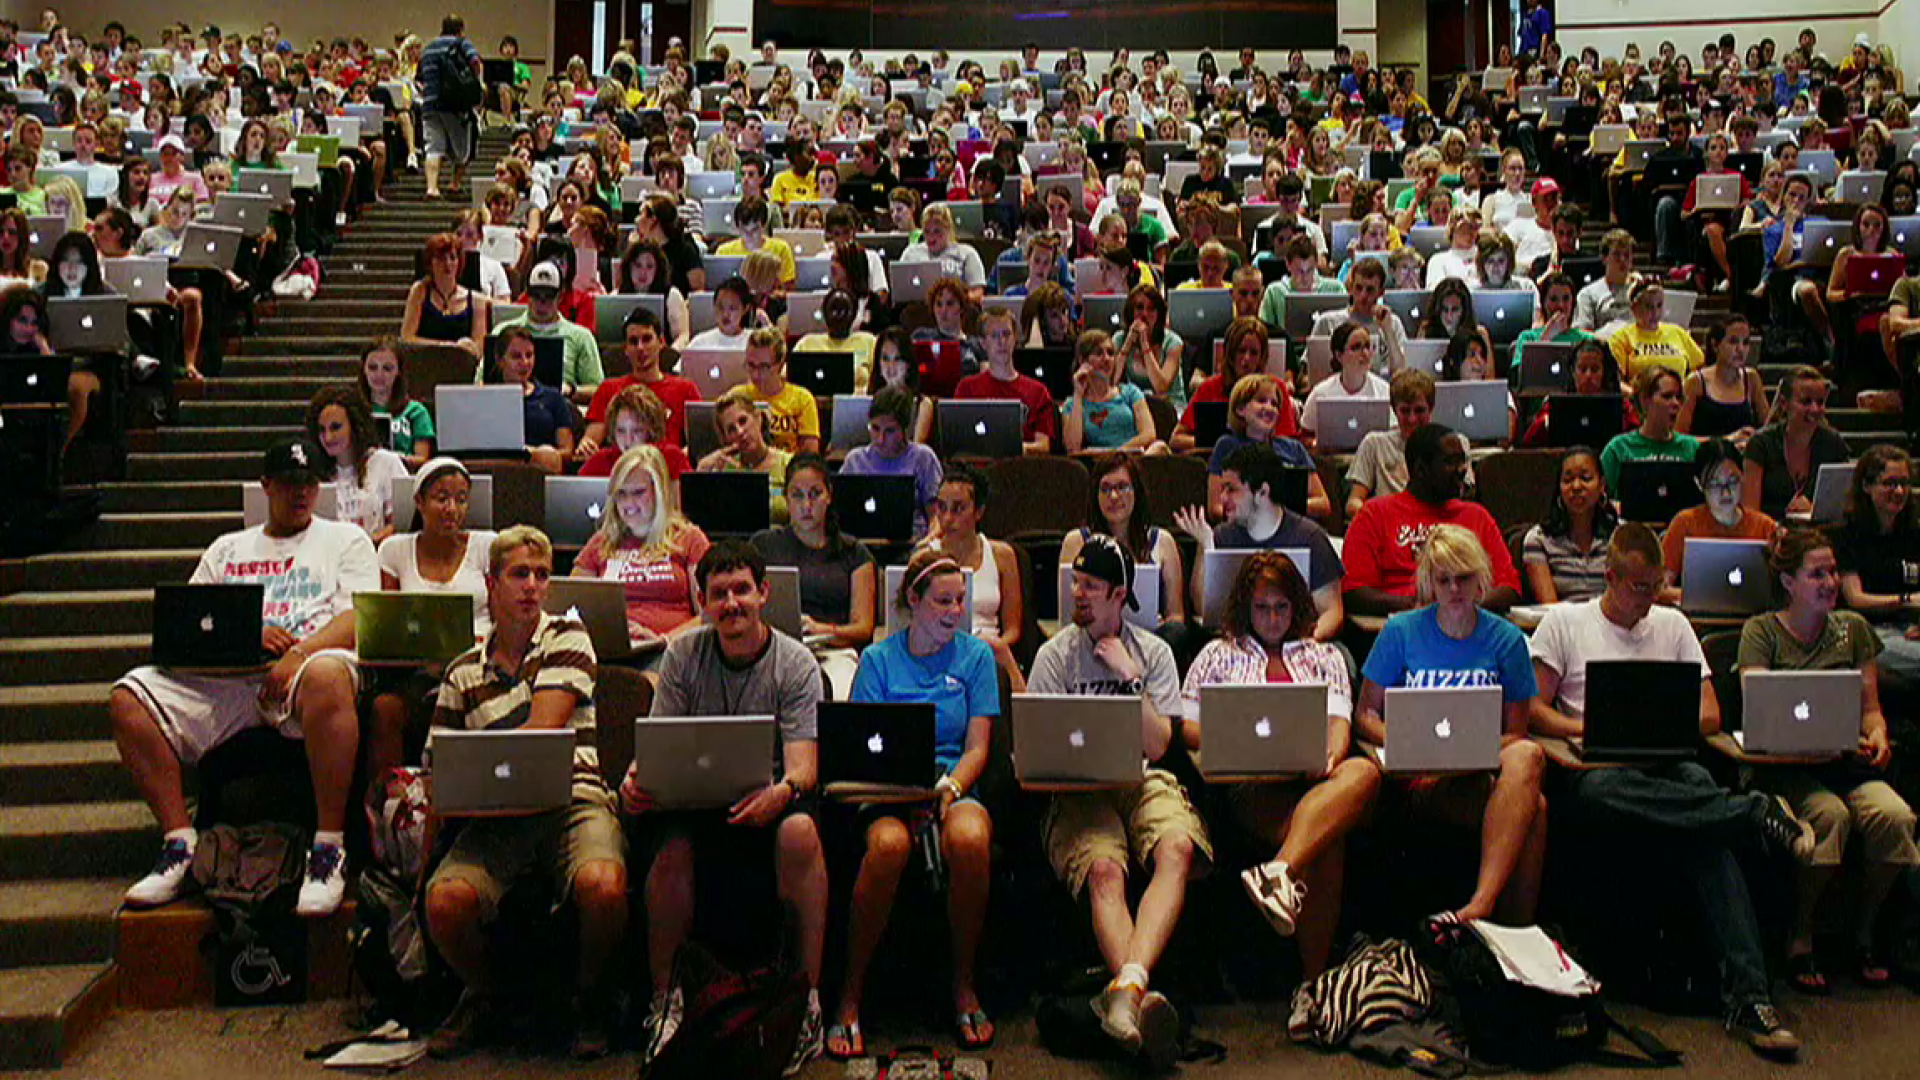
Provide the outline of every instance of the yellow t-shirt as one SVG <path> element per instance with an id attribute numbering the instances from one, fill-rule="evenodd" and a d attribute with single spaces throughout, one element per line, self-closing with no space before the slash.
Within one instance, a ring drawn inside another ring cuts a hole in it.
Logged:
<path id="1" fill-rule="evenodd" d="M 792 201 L 815 201 L 818 197 L 814 174 L 810 172 L 804 177 L 799 177 L 789 169 L 774 176 L 769 187 L 769 197 L 772 202 L 783 206 Z"/>
<path id="2" fill-rule="evenodd" d="M 757 402 L 766 402 L 769 408 L 769 444 L 788 453 L 797 452 L 799 439 L 803 437 L 820 438 L 820 428 L 817 404 L 811 392 L 788 382 L 780 393 L 770 398 L 760 395 L 751 383 L 745 383 L 733 389 L 746 393 Z"/>
<path id="3" fill-rule="evenodd" d="M 781 278 L 783 284 L 791 286 L 797 279 L 797 268 L 794 255 L 790 245 L 785 240 L 770 236 L 764 243 L 764 249 L 778 257 L 781 264 Z M 721 257 L 744 257 L 750 253 L 742 240 L 737 238 L 721 244 L 714 254 Z"/>
<path id="4" fill-rule="evenodd" d="M 1623 378 L 1628 384 L 1646 367 L 1655 365 L 1667 368 L 1682 378 L 1704 364 L 1704 353 L 1690 333 L 1677 325 L 1663 322 L 1651 333 L 1644 332 L 1635 324 L 1629 324 L 1614 333 L 1610 340 L 1610 346 Z"/>
<path id="5" fill-rule="evenodd" d="M 824 332 L 810 333 L 802 337 L 794 347 L 794 352 L 812 352 L 829 353 L 846 352 L 853 354 L 855 369 L 855 387 L 864 389 L 869 383 L 873 351 L 877 341 L 873 334 L 865 331 L 856 331 L 843 339 L 836 339 Z"/>

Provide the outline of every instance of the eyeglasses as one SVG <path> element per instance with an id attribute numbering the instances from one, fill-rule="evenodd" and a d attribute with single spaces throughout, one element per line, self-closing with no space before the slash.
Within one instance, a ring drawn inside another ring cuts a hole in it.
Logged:
<path id="1" fill-rule="evenodd" d="M 1913 484 L 1909 478 L 1889 477 L 1884 477 L 1874 482 L 1875 485 L 1889 490 L 1909 490 Z"/>
<path id="2" fill-rule="evenodd" d="M 1098 490 L 1101 497 L 1117 497 L 1134 494 L 1134 487 L 1131 482 L 1120 482 L 1116 483 L 1100 483 Z"/>

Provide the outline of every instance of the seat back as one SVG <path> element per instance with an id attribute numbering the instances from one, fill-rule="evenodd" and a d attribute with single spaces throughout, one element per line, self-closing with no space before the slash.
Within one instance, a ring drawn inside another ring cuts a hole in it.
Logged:
<path id="1" fill-rule="evenodd" d="M 1030 534 L 1062 535 L 1083 523 L 1089 480 L 1086 466 L 1070 457 L 1029 455 L 993 461 L 987 470 L 991 495 L 980 530 L 987 535 L 1011 541 Z"/>
<path id="2" fill-rule="evenodd" d="M 1558 465 L 1562 450 L 1510 450 L 1496 453 L 1474 461 L 1477 498 L 1503 530 L 1515 525 L 1535 523 L 1543 518 L 1557 490 Z"/>
<path id="3" fill-rule="evenodd" d="M 619 785 L 633 757 L 635 720 L 650 714 L 655 689 L 654 676 L 630 667 L 604 663 L 598 670 L 594 696 L 596 719 L 595 739 L 602 775 L 610 785 Z"/>
<path id="4" fill-rule="evenodd" d="M 1174 515 L 1179 509 L 1197 505 L 1204 508 L 1207 501 L 1207 464 L 1205 459 L 1191 455 L 1156 455 L 1137 458 L 1137 464 L 1149 496 L 1147 524 L 1175 530 Z"/>
<path id="5" fill-rule="evenodd" d="M 493 528 L 498 531 L 516 525 L 525 524 L 545 528 L 545 481 L 548 473 L 528 461 L 484 459 L 468 462 L 470 471 L 493 477 Z"/>

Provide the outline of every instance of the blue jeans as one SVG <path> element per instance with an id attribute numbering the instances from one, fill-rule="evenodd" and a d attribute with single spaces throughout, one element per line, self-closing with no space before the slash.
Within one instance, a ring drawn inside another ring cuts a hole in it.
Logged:
<path id="1" fill-rule="evenodd" d="M 1655 257 L 1658 262 L 1670 265 L 1682 263 L 1682 246 L 1685 235 L 1681 199 L 1670 194 L 1661 196 L 1656 203 L 1654 217 L 1655 247 Z"/>
<path id="2" fill-rule="evenodd" d="M 1743 1005 L 1771 1000 L 1759 923 L 1733 845 L 1750 842 L 1766 796 L 1755 793 L 1734 794 L 1718 786 L 1704 768 L 1691 761 L 1661 767 L 1600 769 L 1577 774 L 1569 789 L 1586 811 L 1612 825 L 1639 830 L 1669 848 L 1705 916 L 1702 920 L 1719 958 L 1722 1004 L 1730 1011 Z"/>

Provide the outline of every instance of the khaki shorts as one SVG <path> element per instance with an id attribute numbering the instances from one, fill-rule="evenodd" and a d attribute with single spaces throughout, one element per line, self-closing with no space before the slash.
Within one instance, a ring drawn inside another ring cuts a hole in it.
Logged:
<path id="1" fill-rule="evenodd" d="M 1862 844 L 1864 860 L 1873 864 L 1899 866 L 1920 865 L 1920 850 L 1914 842 L 1915 813 L 1893 787 L 1883 780 L 1872 779 L 1850 784 L 1837 775 L 1823 778 L 1819 769 L 1782 766 L 1756 768 L 1753 773 L 1753 786 L 1788 800 L 1796 817 L 1812 825 L 1816 846 L 1809 863 L 1814 867 L 1840 867 L 1850 842 Z"/>
<path id="2" fill-rule="evenodd" d="M 303 662 L 290 685 L 285 705 L 277 713 L 264 710 L 258 699 L 265 675 L 233 676 L 207 676 L 178 673 L 150 665 L 134 669 L 114 685 L 128 690 L 140 700 L 183 764 L 194 764 L 210 751 L 247 729 L 270 725 L 287 738 L 300 739 L 303 735 L 293 709 L 302 679 L 313 665 L 322 661 L 344 664 L 358 695 L 360 683 L 356 654 L 345 649 L 327 649 L 312 654 Z"/>
<path id="3" fill-rule="evenodd" d="M 481 900 L 483 924 L 492 922 L 506 893 L 521 878 L 537 870 L 554 884 L 553 910 L 557 910 L 570 900 L 573 880 L 582 867 L 597 860 L 625 864 L 626 844 L 611 791 L 604 786 L 576 783 L 570 806 L 524 817 L 478 818 L 467 821 L 429 882 L 429 890 L 451 882 L 463 882 L 475 890 Z"/>
<path id="4" fill-rule="evenodd" d="M 1131 789 L 1058 795 L 1053 801 L 1045 826 L 1046 849 L 1053 871 L 1077 898 L 1094 863 L 1107 859 L 1127 868 L 1133 865 L 1148 866 L 1159 842 L 1169 835 L 1185 835 L 1196 849 L 1192 877 L 1199 878 L 1211 867 L 1213 853 L 1205 825 L 1175 775 L 1161 769 L 1148 769 L 1141 784 Z"/>

